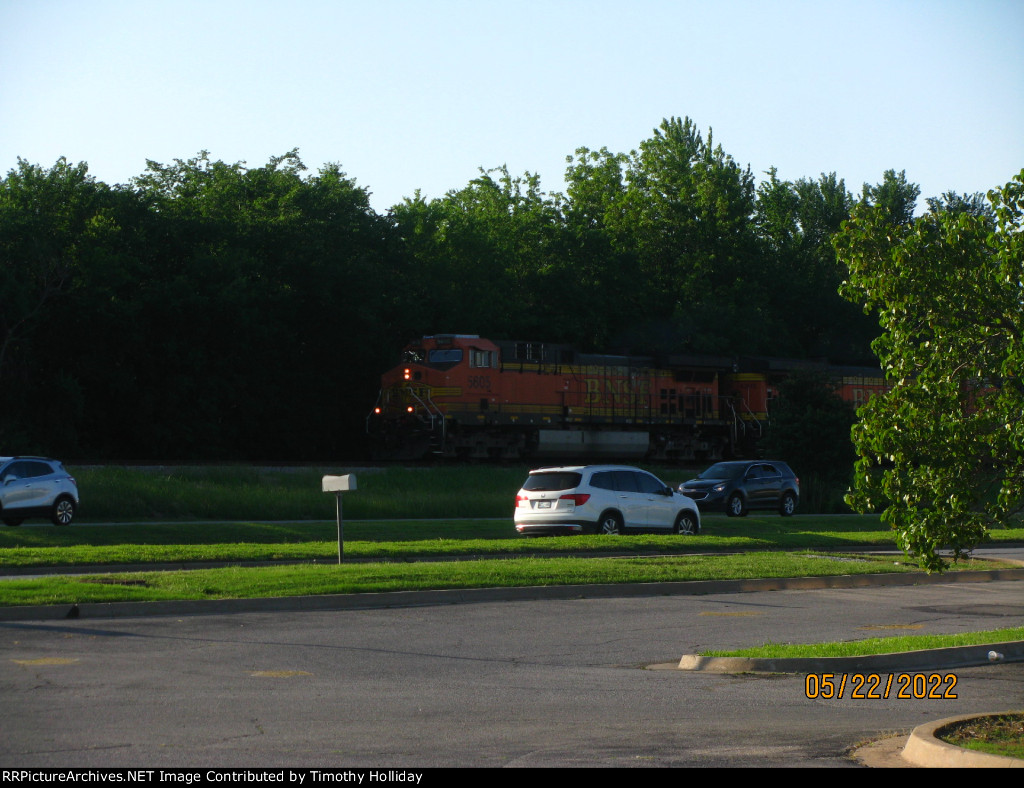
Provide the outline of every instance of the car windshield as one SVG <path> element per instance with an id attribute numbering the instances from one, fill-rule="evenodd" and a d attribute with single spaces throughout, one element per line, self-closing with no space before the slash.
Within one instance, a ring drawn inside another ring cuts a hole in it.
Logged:
<path id="1" fill-rule="evenodd" d="M 554 491 L 572 489 L 579 485 L 582 477 L 579 472 L 545 472 L 530 475 L 523 486 L 523 490 L 536 491 Z"/>
<path id="2" fill-rule="evenodd" d="M 730 479 L 739 475 L 743 470 L 745 465 L 741 463 L 717 463 L 698 475 L 697 478 L 702 479 Z"/>

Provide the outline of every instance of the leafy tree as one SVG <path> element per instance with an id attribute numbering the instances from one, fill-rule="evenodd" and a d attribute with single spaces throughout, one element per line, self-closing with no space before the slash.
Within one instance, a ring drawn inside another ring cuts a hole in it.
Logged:
<path id="1" fill-rule="evenodd" d="M 538 176 L 531 174 L 513 177 L 505 167 L 484 171 L 464 188 L 428 202 L 418 196 L 392 209 L 392 220 L 416 263 L 402 284 L 425 333 L 454 330 L 502 336 L 518 335 L 558 338 L 564 331 L 559 325 L 558 295 L 560 267 L 556 264 L 559 221 L 558 205 L 541 190 Z"/>
<path id="2" fill-rule="evenodd" d="M 105 245 L 109 232 L 109 188 L 93 179 L 85 163 L 72 164 L 62 157 L 49 170 L 22 160 L 0 183 L 0 412 L 4 413 L 0 428 L 0 437 L 11 452 L 49 451 L 74 445 L 74 415 L 82 411 L 82 392 L 70 370 L 70 359 L 64 346 L 51 353 L 46 341 L 53 332 L 53 318 L 70 311 L 69 294 L 74 290 L 76 278 L 85 262 Z M 76 315 L 81 332 L 82 315 Z"/>
<path id="3" fill-rule="evenodd" d="M 801 497 L 812 511 L 825 511 L 834 505 L 831 499 L 840 500 L 850 482 L 855 456 L 850 438 L 851 429 L 856 421 L 856 415 L 851 405 L 843 401 L 836 390 L 834 381 L 822 372 L 812 369 L 792 371 L 778 386 L 778 399 L 772 410 L 770 427 L 761 443 L 763 455 L 785 458 L 801 479 Z"/>
<path id="4" fill-rule="evenodd" d="M 776 329 L 769 352 L 804 357 L 827 357 L 834 361 L 864 362 L 873 360 L 869 344 L 877 334 L 876 325 L 838 294 L 838 287 L 845 277 L 845 268 L 836 258 L 831 239 L 849 215 L 854 202 L 843 181 L 831 173 L 816 180 L 800 179 L 794 183 L 781 181 L 773 168 L 759 187 L 754 220 L 763 246 L 762 261 L 769 275 L 765 284 L 772 296 L 772 321 Z"/>
<path id="5" fill-rule="evenodd" d="M 643 333 L 634 342 L 654 349 L 675 351 L 684 348 L 697 352 L 759 352 L 759 338 L 765 335 L 765 315 L 770 305 L 763 268 L 759 263 L 756 237 L 751 219 L 754 211 L 755 189 L 753 176 L 719 146 L 715 147 L 710 130 L 706 141 L 690 119 L 669 118 L 631 155 L 626 177 L 628 188 L 624 199 L 622 226 L 631 234 L 644 287 Z"/>
<path id="6" fill-rule="evenodd" d="M 943 212 L 965 212 L 977 215 L 986 215 L 994 219 L 993 210 L 982 193 L 976 193 L 969 195 L 961 195 L 953 191 L 948 191 L 937 197 L 927 198 L 926 202 L 930 211 L 934 213 Z"/>
<path id="7" fill-rule="evenodd" d="M 73 165 L 61 158 L 49 171 L 20 159 L 17 168 L 10 171 L 0 184 L 0 381 L 13 346 L 37 324 L 47 304 L 65 289 L 77 262 L 82 236 L 97 210 L 98 197 L 104 188 L 89 175 L 85 162 Z"/>
<path id="8" fill-rule="evenodd" d="M 563 261 L 571 297 L 562 301 L 562 308 L 573 311 L 574 342 L 584 349 L 606 353 L 629 326 L 645 314 L 645 283 L 640 273 L 639 260 L 633 235 L 624 217 L 627 210 L 625 174 L 628 158 L 625 154 L 579 148 L 568 160 L 565 178 L 567 185 L 566 198 L 562 207 Z"/>
<path id="9" fill-rule="evenodd" d="M 61 358 L 84 394 L 79 441 L 89 456 L 236 459 L 337 457 L 357 450 L 365 413 L 378 385 L 369 370 L 379 371 L 398 340 L 383 328 L 394 313 L 388 301 L 389 227 L 369 208 L 368 195 L 333 164 L 309 178 L 295 151 L 256 168 L 210 160 L 207 155 L 166 165 L 151 162 L 145 174 L 111 196 L 103 246 L 81 252 L 65 310 L 50 316 L 47 357 Z"/>
<path id="10" fill-rule="evenodd" d="M 889 222 L 898 225 L 907 224 L 913 221 L 916 204 L 920 191 L 918 186 L 907 181 L 905 170 L 897 174 L 894 169 L 884 172 L 882 183 L 875 185 L 864 184 L 862 192 L 861 202 L 875 207 L 884 212 Z"/>
<path id="11" fill-rule="evenodd" d="M 1024 170 L 1002 189 L 988 193 L 993 212 L 949 211 L 927 213 L 912 223 L 896 223 L 906 215 L 884 204 L 861 204 L 836 241 L 836 249 L 851 271 L 843 294 L 866 308 L 878 310 L 883 333 L 874 346 L 892 388 L 886 395 L 873 397 L 860 411 L 861 420 L 852 433 L 858 454 L 854 491 L 848 500 L 860 511 L 885 506 L 884 518 L 896 531 L 900 546 L 929 570 L 942 570 L 947 564 L 937 551 L 948 547 L 956 560 L 1024 507 L 1024 288 Z"/>

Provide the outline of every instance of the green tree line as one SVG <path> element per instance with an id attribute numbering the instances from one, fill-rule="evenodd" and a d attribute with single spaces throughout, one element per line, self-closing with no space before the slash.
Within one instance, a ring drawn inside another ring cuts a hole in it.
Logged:
<path id="1" fill-rule="evenodd" d="M 365 416 L 374 402 L 381 374 L 411 337 L 446 331 L 574 344 L 583 351 L 764 354 L 870 364 L 879 321 L 838 294 L 848 270 L 837 258 L 831 240 L 857 205 L 869 205 L 902 224 L 912 220 L 919 189 L 893 170 L 855 196 L 835 173 L 789 182 L 772 172 L 760 183 L 689 119 L 670 118 L 629 154 L 581 148 L 567 158 L 565 193 L 545 193 L 537 176 L 493 169 L 439 198 L 412 197 L 380 214 L 370 207 L 368 191 L 334 164 L 310 174 L 294 150 L 257 167 L 211 160 L 207 153 L 168 164 L 154 162 L 127 184 L 107 185 L 90 176 L 87 164 L 60 160 L 48 168 L 19 159 L 0 185 L 0 453 L 43 453 L 74 459 L 259 460 L 334 460 L 360 456 Z M 969 206 L 972 199 L 949 194 L 929 202 L 933 210 Z"/>

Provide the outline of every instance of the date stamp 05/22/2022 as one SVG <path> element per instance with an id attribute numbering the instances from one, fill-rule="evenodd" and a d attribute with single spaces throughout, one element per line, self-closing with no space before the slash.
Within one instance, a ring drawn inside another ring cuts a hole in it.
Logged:
<path id="1" fill-rule="evenodd" d="M 840 700 L 847 699 L 864 700 L 881 699 L 952 700 L 958 698 L 955 689 L 959 679 L 955 673 L 808 673 L 805 679 L 805 696 L 809 699 Z"/>

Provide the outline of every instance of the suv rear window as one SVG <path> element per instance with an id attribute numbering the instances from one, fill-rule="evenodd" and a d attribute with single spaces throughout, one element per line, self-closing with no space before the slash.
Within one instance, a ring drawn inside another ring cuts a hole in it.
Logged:
<path id="1" fill-rule="evenodd" d="M 640 476 L 644 475 L 633 471 L 621 470 L 595 472 L 592 477 L 590 483 L 595 488 L 621 492 L 643 492 Z"/>
<path id="2" fill-rule="evenodd" d="M 533 491 L 554 491 L 572 489 L 578 487 L 582 478 L 579 472 L 544 472 L 530 475 L 523 485 L 523 489 Z"/>

